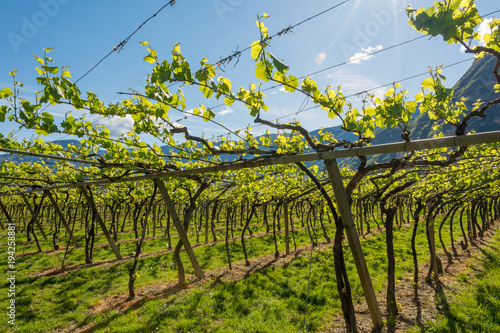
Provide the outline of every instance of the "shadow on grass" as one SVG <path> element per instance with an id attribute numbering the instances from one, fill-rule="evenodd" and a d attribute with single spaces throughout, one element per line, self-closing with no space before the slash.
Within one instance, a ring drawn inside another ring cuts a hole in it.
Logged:
<path id="1" fill-rule="evenodd" d="M 498 246 L 490 245 L 484 248 L 479 248 L 483 256 L 477 260 L 482 263 L 481 268 L 478 272 L 471 288 L 462 292 L 454 302 L 456 305 L 451 309 L 443 290 L 439 283 L 436 287 L 436 302 L 439 310 L 444 317 L 444 320 L 436 326 L 437 331 L 442 332 L 492 332 L 490 331 L 500 332 L 500 259 Z"/>
<path id="2" fill-rule="evenodd" d="M 78 330 L 83 327 L 85 323 L 91 320 L 91 317 L 86 317 L 83 323 L 74 329 L 68 331 L 70 332 L 89 333 L 97 331 L 97 330 L 106 328 L 110 323 L 122 315 L 120 314 L 114 314 L 108 318 L 104 321 L 99 323 L 84 330 Z"/>

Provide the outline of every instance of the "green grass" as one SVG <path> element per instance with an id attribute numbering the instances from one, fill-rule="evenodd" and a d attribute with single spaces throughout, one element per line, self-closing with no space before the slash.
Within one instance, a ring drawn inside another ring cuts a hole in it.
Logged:
<path id="1" fill-rule="evenodd" d="M 285 268 L 270 267 L 243 280 L 233 283 L 212 283 L 202 288 L 196 288 L 183 295 L 179 294 L 167 300 L 157 300 L 149 302 L 138 310 L 131 310 L 122 314 L 110 313 L 102 315 L 97 321 L 103 327 L 96 332 L 112 331 L 117 332 L 228 332 L 296 332 L 302 325 L 307 286 L 308 259 L 301 257 Z M 310 296 L 309 309 L 312 313 L 308 323 L 308 330 L 317 330 L 324 321 L 324 317 L 331 319 L 335 309 L 339 306 L 334 283 L 330 282 L 319 286 L 313 285 Z M 334 272 L 328 267 L 319 268 L 320 262 L 325 254 L 317 253 L 315 257 L 313 280 L 318 281 L 321 277 L 332 281 Z"/>
<path id="2" fill-rule="evenodd" d="M 102 265 L 94 267 L 85 267 L 77 271 L 72 271 L 63 277 L 43 277 L 37 278 L 29 277 L 29 273 L 53 267 L 60 267 L 63 251 L 55 255 L 48 253 L 35 254 L 17 258 L 16 267 L 19 273 L 16 285 L 18 292 L 16 296 L 17 310 L 20 315 L 17 319 L 20 330 L 28 332 L 47 331 L 67 327 L 69 323 L 87 323 L 98 320 L 103 316 L 89 316 L 85 313 L 89 307 L 107 296 L 127 292 L 128 272 L 131 262 L 123 262 L 110 266 Z M 149 284 L 162 282 L 175 281 L 177 274 L 172 253 L 142 257 L 138 269 L 139 277 L 136 283 L 136 288 Z M 227 266 L 227 261 L 224 241 L 210 246 L 195 247 L 194 251 L 203 269 L 208 270 Z M 267 235 L 263 237 L 246 239 L 249 257 L 255 257 L 266 255 L 274 252 L 274 244 L 272 235 Z M 146 241 L 144 248 L 145 252 L 167 248 L 164 238 Z M 240 261 L 244 258 L 241 244 L 238 240 L 230 244 L 231 255 L 233 262 Z M 114 254 L 107 247 L 95 249 L 95 260 L 112 259 Z M 83 249 L 73 249 L 68 255 L 69 262 L 80 263 L 85 259 Z M 306 230 L 296 232 L 297 245 L 301 246 L 310 243 Z M 180 255 L 185 265 L 187 274 L 194 273 L 184 252 Z M 278 235 L 279 250 L 284 251 L 284 235 Z M 133 243 L 122 244 L 122 254 L 124 248 L 129 247 L 133 250 Z M 6 306 L 7 298 L 0 298 L 1 307 Z M 2 295 L 6 295 L 7 283 L 2 285 Z M 329 232 L 333 233 L 333 227 L 329 226 Z M 5 263 L 2 268 L 6 270 Z M 175 245 L 176 238 L 173 239 Z"/>
<path id="3" fill-rule="evenodd" d="M 469 265 L 469 272 L 460 274 L 457 280 L 460 282 L 459 292 L 457 296 L 455 291 L 449 294 L 448 307 L 436 322 L 425 328 L 414 328 L 413 331 L 432 332 L 500 332 L 500 234 L 496 234 L 489 245 L 481 250 L 481 255 L 479 259 L 480 265 Z M 471 271 L 479 269 L 480 272 L 475 276 L 471 275 Z"/>
<path id="4" fill-rule="evenodd" d="M 65 242 L 59 242 L 60 250 L 56 253 L 48 253 L 36 254 L 37 261 L 33 263 L 33 256 L 29 255 L 18 258 L 18 263 L 22 263 L 26 261 L 30 262 L 30 271 L 35 271 L 60 266 L 64 255 Z M 94 262 L 105 260 L 112 260 L 116 258 L 105 237 L 101 234 L 95 237 L 94 258 Z M 76 238 L 81 247 L 77 248 L 72 247 L 72 242 L 66 260 L 66 265 L 80 264 L 85 261 L 84 236 L 77 234 Z M 128 232 L 119 234 L 119 240 L 131 240 L 131 241 L 117 244 L 122 256 L 135 255 L 134 232 Z M 153 239 L 148 239 L 143 243 L 142 253 L 152 252 L 162 250 L 166 250 L 167 241 L 165 237 L 158 237 Z M 17 253 L 28 253 L 37 251 L 36 244 L 33 242 L 25 245 L 19 245 L 17 248 Z M 43 240 L 39 235 L 39 241 L 44 251 L 53 249 L 51 234 L 48 234 L 47 240 Z M 266 227 L 261 224 L 252 226 L 252 232 L 257 233 L 264 232 Z M 171 232 L 171 242 L 173 247 L 178 242 L 179 238 L 173 229 Z M 191 231 L 188 236 L 191 244 L 196 244 L 196 235 L 192 226 Z M 234 227 L 234 236 L 240 238 L 242 227 Z M 219 240 L 224 239 L 226 233 L 219 229 L 217 236 Z M 204 243 L 204 230 L 200 235 L 200 241 Z M 158 235 L 163 235 L 164 230 L 158 230 Z M 18 238 L 24 238 L 24 235 L 18 235 Z M 213 240 L 210 233 L 209 241 Z M 105 246 L 97 246 L 101 244 Z M 246 235 L 249 235 L 248 230 Z"/>
<path id="5" fill-rule="evenodd" d="M 60 265 L 63 252 L 57 254 L 43 253 L 18 258 L 16 266 L 18 271 L 17 320 L 19 332 L 50 332 L 75 326 L 90 324 L 99 332 L 296 332 L 302 330 L 307 293 L 307 279 L 309 272 L 309 257 L 296 257 L 284 268 L 267 267 L 238 282 L 213 282 L 164 299 L 159 299 L 147 302 L 142 307 L 122 313 L 113 311 L 96 315 L 89 314 L 88 309 L 108 296 L 127 292 L 129 262 L 94 266 L 68 272 L 66 276 L 33 278 L 28 273 Z M 319 331 L 331 326 L 335 314 L 340 312 L 340 303 L 337 296 L 332 249 L 315 251 L 312 258 L 311 283 L 306 324 L 308 331 Z M 139 263 L 136 288 L 156 283 L 175 281 L 177 274 L 172 254 L 167 253 L 143 257 Z M 385 237 L 383 232 L 361 240 L 376 292 L 385 292 L 387 258 L 385 254 Z M 400 280 L 413 269 L 410 246 L 411 226 L 395 229 L 396 276 Z M 224 241 L 210 246 L 197 246 L 194 251 L 203 269 L 209 270 L 227 267 L 227 261 Z M 250 258 L 275 253 L 272 235 L 247 239 L 246 243 Z M 362 300 L 362 292 L 349 249 L 345 246 L 348 273 L 355 301 Z M 417 240 L 419 261 L 429 260 L 423 223 L 420 224 Z M 167 248 L 165 238 L 146 240 L 144 253 Z M 241 241 L 231 242 L 231 255 L 233 263 L 244 260 Z M 95 249 L 95 260 L 113 259 L 114 255 L 107 246 Z M 72 249 L 68 256 L 69 263 L 82 263 L 84 259 L 83 249 Z M 309 244 L 310 240 L 306 230 L 296 232 L 297 246 Z M 0 307 L 5 308 L 7 303 L 6 292 L 7 282 L 1 286 Z M 186 254 L 181 253 L 187 275 L 194 273 Z M 133 243 L 121 245 L 122 255 L 133 251 Z M 279 251 L 284 252 L 284 234 L 278 235 Z M 334 226 L 327 226 L 329 234 L 333 238 Z M 319 226 L 316 231 L 320 241 L 322 233 Z M 254 228 L 254 232 L 262 231 L 263 226 Z M 195 234 L 191 234 L 190 239 L 195 239 Z M 6 269 L 3 262 L 0 269 Z M 449 244 L 449 239 L 445 238 L 445 243 Z"/>

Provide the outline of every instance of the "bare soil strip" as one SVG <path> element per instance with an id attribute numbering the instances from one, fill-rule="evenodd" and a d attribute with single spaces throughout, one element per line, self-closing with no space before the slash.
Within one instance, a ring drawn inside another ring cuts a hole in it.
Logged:
<path id="1" fill-rule="evenodd" d="M 413 326 L 419 326 L 436 320 L 438 314 L 445 312 L 451 295 L 457 294 L 460 285 L 456 277 L 469 270 L 469 264 L 477 262 L 478 251 L 489 245 L 491 237 L 495 235 L 500 224 L 497 222 L 485 232 L 482 239 L 478 238 L 474 243 L 470 244 L 468 249 L 462 250 L 460 246 L 456 246 L 458 256 L 454 256 L 452 262 L 447 261 L 446 256 L 442 255 L 440 257 L 443 262 L 443 274 L 439 276 L 439 281 L 438 285 L 433 281 L 431 285 L 424 281 L 429 268 L 429 263 L 422 264 L 419 268 L 419 274 L 418 299 L 415 299 L 415 292 L 412 286 L 413 273 L 406 276 L 396 287 L 396 297 L 399 309 L 399 316 L 394 327 L 386 327 L 381 332 L 404 332 Z M 366 301 L 355 305 L 356 316 L 359 332 L 372 332 L 372 324 Z M 335 324 L 324 332 L 346 332 L 343 318 L 341 313 L 335 318 Z M 386 310 L 386 298 L 384 293 L 377 296 L 384 321 L 389 319 Z M 475 267 L 482 267 L 478 263 Z"/>
<path id="2" fill-rule="evenodd" d="M 256 258 L 249 259 L 251 265 L 246 267 L 244 261 L 237 262 L 232 265 L 232 271 L 227 267 L 208 271 L 204 271 L 205 277 L 200 280 L 193 276 L 190 277 L 186 284 L 180 285 L 176 282 L 160 283 L 148 285 L 135 289 L 136 296 L 132 301 L 127 300 L 128 293 L 113 295 L 101 301 L 92 308 L 88 310 L 88 313 L 94 315 L 111 311 L 118 312 L 123 312 L 130 310 L 137 309 L 150 300 L 161 298 L 167 298 L 173 295 L 186 292 L 195 287 L 211 285 L 221 282 L 231 282 L 241 280 L 270 266 L 283 267 L 299 256 L 306 256 L 310 254 L 311 245 L 305 245 L 301 247 L 298 247 L 296 251 L 287 256 L 283 254 L 277 258 L 272 254 Z M 75 327 L 65 331 L 77 333 L 92 332 L 98 328 L 93 323 L 82 327 Z M 324 250 L 333 245 L 322 240 L 315 249 Z"/>
<path id="3" fill-rule="evenodd" d="M 410 326 L 423 325 L 436 319 L 446 306 L 446 302 L 436 302 L 437 299 L 446 299 L 451 293 L 455 293 L 459 284 L 455 278 L 468 269 L 468 264 L 475 261 L 478 250 L 487 246 L 491 237 L 497 232 L 498 222 L 486 231 L 482 239 L 478 239 L 465 250 L 457 247 L 458 256 L 454 256 L 452 262 L 448 262 L 443 255 L 443 274 L 439 276 L 440 283 L 436 286 L 435 282 L 429 284 L 424 281 L 429 267 L 428 263 L 422 264 L 419 268 L 420 275 L 419 280 L 418 299 L 415 299 L 415 293 L 412 283 L 413 274 L 408 274 L 396 287 L 397 300 L 400 312 L 395 327 L 385 327 L 382 332 L 405 332 Z M 311 244 L 300 247 L 294 252 L 287 256 L 282 254 L 277 258 L 272 254 L 250 259 L 250 266 L 245 266 L 244 261 L 234 263 L 231 271 L 227 267 L 205 271 L 205 277 L 200 280 L 193 276 L 188 277 L 186 284 L 180 286 L 176 281 L 146 285 L 136 289 L 136 297 L 132 300 L 128 300 L 128 293 L 113 295 L 100 301 L 93 307 L 88 310 L 89 314 L 94 315 L 111 311 L 120 312 L 137 309 L 148 301 L 184 293 L 195 287 L 211 285 L 220 282 L 231 282 L 241 280 L 268 267 L 283 267 L 299 256 L 309 256 Z M 366 303 L 363 301 L 355 305 L 359 332 L 372 332 L 371 320 Z M 37 276 L 57 276 L 64 275 L 69 270 L 92 266 L 83 264 L 74 266 L 62 272 L 57 269 L 37 272 Z M 345 326 L 341 312 L 334 319 L 334 325 L 323 332 L 345 332 Z M 66 332 L 82 333 L 91 332 L 99 328 L 92 324 L 70 328 Z M 386 306 L 385 294 L 378 294 L 377 298 L 385 320 L 389 319 L 388 314 L 385 310 Z M 324 250 L 332 246 L 332 243 L 318 242 L 317 250 Z M 121 261 L 115 260 L 110 260 L 97 263 L 92 265 L 112 265 Z M 166 250 L 146 254 L 148 255 L 171 252 Z M 250 237 L 257 237 L 262 234 L 255 234 Z M 201 246 L 206 244 L 199 244 L 195 246 Z"/>
<path id="4" fill-rule="evenodd" d="M 57 250 L 53 249 L 44 250 L 40 252 L 37 251 L 25 252 L 16 255 L 17 258 L 40 253 L 55 255 L 61 252 L 65 252 L 65 247 L 60 244 L 60 248 Z M 167 235 L 166 233 L 155 236 L 149 236 L 149 231 L 144 239 L 147 240 L 163 238 L 167 239 Z M 97 243 L 94 244 L 94 248 L 102 248 L 110 245 L 107 241 L 103 240 L 103 242 Z M 129 238 L 127 239 L 121 239 L 115 242 L 115 244 L 119 244 L 133 242 L 135 238 Z M 187 232 L 187 235 L 192 235 L 198 233 L 204 237 L 204 230 L 192 230 Z M 266 226 L 260 223 L 249 224 L 249 231 L 253 227 L 259 227 Z M 242 231 L 243 227 L 239 225 L 233 228 L 233 232 L 238 233 Z M 121 231 L 117 233 L 118 235 L 123 234 L 132 233 L 134 230 L 128 230 L 126 231 Z M 170 234 L 171 237 L 176 237 L 178 235 L 174 228 Z M 25 245 L 29 242 L 25 241 L 18 241 L 16 245 Z M 225 227 L 214 228 L 214 232 L 225 230 Z M 276 234 L 284 233 L 284 228 L 281 226 L 282 230 L 276 230 Z M 296 218 L 291 220 L 293 223 L 297 222 L 301 222 L 301 220 Z M 219 235 L 217 242 L 223 241 L 225 239 Z M 294 228 L 294 230 L 303 230 L 305 227 Z M 94 235 L 97 237 L 103 236 L 103 233 Z M 325 227 L 334 223 L 324 223 Z M 71 245 L 67 248 L 70 250 L 75 247 Z M 211 231 L 210 230 L 209 238 L 213 238 Z M 166 227 L 156 227 L 159 229 L 166 229 Z M 6 246 L 7 242 L 0 245 L 1 246 Z M 115 234 L 109 231 L 112 236 Z M 234 237 L 235 239 L 241 237 Z M 48 231 L 52 233 L 52 230 Z M 65 233 L 65 239 L 67 236 Z M 231 240 L 234 238 L 228 238 Z M 53 234 L 48 234 L 49 236 Z M 34 241 L 31 241 L 32 244 Z"/>
<path id="5" fill-rule="evenodd" d="M 44 270 L 42 270 L 30 273 L 29 277 L 49 277 L 64 276 L 69 272 L 88 267 L 94 267 L 104 265 L 112 265 L 121 263 L 133 259 L 135 255 L 130 255 L 126 256 L 123 256 L 123 260 L 113 259 L 97 261 L 91 264 L 79 263 L 80 264 L 66 265 L 63 269 L 60 267 L 56 267 Z M 165 249 L 146 253 L 142 253 L 140 257 L 142 258 L 155 255 L 171 253 L 175 249 Z M 265 237 L 273 233 L 262 232 L 245 236 L 245 239 Z M 215 242 L 203 243 L 199 243 L 191 246 L 194 248 L 202 246 L 211 246 L 217 243 L 225 242 L 224 238 L 218 240 Z M 241 240 L 241 236 L 237 236 L 233 238 L 228 238 L 228 242 L 232 242 Z M 299 228 L 295 228 L 294 231 L 306 229 L 308 227 L 301 227 Z M 286 232 L 283 230 L 281 231 L 276 231 L 276 234 L 280 234 Z M 325 223 L 324 227 L 331 225 L 330 223 Z M 56 251 L 52 250 L 53 251 L 46 252 L 51 254 Z M 293 247 L 292 241 L 290 241 L 290 246 Z M 36 255 L 36 251 L 32 254 Z M 184 248 L 180 251 L 183 252 Z"/>

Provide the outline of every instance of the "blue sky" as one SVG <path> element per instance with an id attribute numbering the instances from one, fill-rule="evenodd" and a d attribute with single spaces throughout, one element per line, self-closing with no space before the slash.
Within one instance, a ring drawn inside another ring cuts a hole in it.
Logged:
<path id="1" fill-rule="evenodd" d="M 121 97 L 116 92 L 125 92 L 130 88 L 141 89 L 152 66 L 141 61 L 147 52 L 138 42 L 147 40 L 158 51 L 160 58 L 168 59 L 174 43 L 181 43 L 182 52 L 193 65 L 205 55 L 212 63 L 250 45 L 259 35 L 255 22 L 257 14 L 268 13 L 271 17 L 265 22 L 272 34 L 318 13 L 342 1 L 224 0 L 190 1 L 178 0 L 172 8 L 167 8 L 146 24 L 126 45 L 121 52 L 113 54 L 79 83 L 81 90 L 92 90 L 105 102 L 117 102 Z M 165 4 L 166 0 L 134 1 L 130 0 L 88 1 L 67 0 L 5 1 L 0 16 L 0 88 L 12 86 L 8 72 L 15 68 L 18 72 L 17 80 L 24 83 L 23 97 L 33 99 L 36 89 L 36 64 L 32 54 L 42 55 L 44 47 L 55 47 L 51 55 L 58 66 L 70 65 L 73 79 L 79 78 L 143 22 Z M 302 76 L 412 39 L 420 35 L 408 26 L 404 8 L 411 3 L 413 7 L 428 6 L 434 1 L 378 0 L 351 0 L 345 4 L 297 27 L 292 33 L 273 39 L 270 51 L 290 66 L 290 74 Z M 429 66 L 446 65 L 472 57 L 460 52 L 458 45 L 448 45 L 439 38 L 425 38 L 312 76 L 321 85 L 343 85 L 346 96 L 424 72 Z M 271 110 L 262 118 L 271 119 L 297 112 L 303 101 L 302 97 L 274 89 L 266 92 Z M 250 54 L 245 52 L 235 67 L 230 63 L 220 74 L 233 80 L 233 88 L 255 82 Z M 230 108 L 216 108 L 216 120 L 235 130 L 244 128 L 253 122 L 246 108 L 235 104 Z M 329 119 L 317 108 L 295 116 L 309 130 L 338 125 L 337 121 Z M 180 122 L 189 128 L 193 134 L 220 135 L 225 130 L 191 117 Z M 109 119 L 98 121 L 110 127 L 113 134 L 126 132 L 130 123 L 130 119 Z M 450 86 L 456 82 L 472 62 L 467 62 L 444 71 Z M 187 89 L 188 109 L 199 105 L 214 106 L 220 104 L 216 101 L 207 101 Z M 478 11 L 483 14 L 500 9 L 497 0 L 479 0 Z M 422 77 L 401 84 L 413 94 L 418 92 Z M 46 109 L 55 115 L 58 122 L 69 109 L 62 105 Z M 0 127 L 2 133 L 18 129 L 4 123 Z M 253 126 L 255 134 L 262 134 L 266 129 Z M 20 131 L 18 137 L 30 136 L 32 132 Z M 172 112 L 171 121 L 184 116 Z M 351 97 L 354 104 L 360 103 L 356 97 Z M 377 89 L 375 93 L 382 94 L 385 89 Z M 293 115 L 282 120 L 293 120 Z M 50 136 L 55 140 L 62 136 Z"/>

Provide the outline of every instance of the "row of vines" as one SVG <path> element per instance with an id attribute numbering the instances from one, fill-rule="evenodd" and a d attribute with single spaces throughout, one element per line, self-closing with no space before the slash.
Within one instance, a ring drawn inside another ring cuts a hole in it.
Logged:
<path id="1" fill-rule="evenodd" d="M 0 90 L 0 98 L 8 104 L 0 106 L 0 121 L 16 123 L 21 128 L 35 131 L 38 136 L 31 140 L 17 140 L 14 133 L 0 133 L 0 148 L 7 152 L 40 157 L 36 162 L 4 159 L 0 166 L 0 200 L 2 224 L 15 225 L 16 232 L 27 236 L 16 245 L 29 250 L 21 255 L 37 259 L 37 254 L 46 251 L 64 251 L 61 270 L 77 265 L 74 249 L 82 249 L 86 266 L 110 259 L 129 261 L 128 299 L 134 299 L 141 258 L 161 249 L 173 252 L 179 285 L 185 284 L 190 273 L 201 279 L 204 275 L 192 247 L 213 247 L 223 243 L 228 270 L 237 260 L 249 265 L 252 258 L 264 254 L 253 249 L 261 242 L 277 257 L 295 252 L 300 246 L 322 242 L 333 244 L 336 283 L 346 327 L 349 332 L 357 331 L 355 310 L 345 263 L 347 242 L 354 256 L 375 329 L 383 325 L 363 256 L 359 251 L 359 238 L 374 233 L 385 233 L 388 277 L 386 288 L 387 312 L 393 319 L 398 313 L 395 284 L 394 228 L 412 227 L 413 284 L 417 287 L 420 275 L 415 238 L 419 228 L 425 228 L 431 264 L 424 280 L 438 283 L 442 267 L 441 248 L 447 261 L 452 261 L 458 245 L 465 249 L 478 240 L 500 217 L 499 143 L 408 151 L 388 162 L 368 163 L 367 156 L 359 155 L 355 166 L 340 168 L 335 160 L 321 158 L 321 154 L 341 149 L 358 149 L 369 145 L 378 129 L 400 128 L 404 143 L 412 143 L 410 124 L 417 111 L 428 115 L 438 132 L 443 124 L 454 126 L 456 137 L 468 136 L 467 127 L 472 119 L 485 118 L 489 109 L 500 103 L 500 99 L 478 102 L 469 110 L 464 99 L 455 98 L 453 90 L 445 88 L 441 67 L 432 68 L 414 99 L 397 82 L 382 97 L 364 93 L 362 108 L 355 108 L 344 96 L 340 87 L 320 89 L 311 77 L 297 78 L 286 64 L 268 51 L 272 37 L 264 23 L 269 17 L 265 14 L 258 17 L 259 39 L 251 45 L 251 57 L 255 62 L 255 75 L 260 83 L 234 89 L 230 80 L 217 74 L 217 67 L 203 57 L 195 71 L 183 55 L 179 44 L 173 47 L 171 61 L 163 60 L 147 42 L 141 42 L 148 49 L 144 61 L 154 65 L 143 92 L 133 91 L 118 103 L 107 104 L 92 92 L 82 93 L 72 81 L 68 66 L 55 67 L 48 48 L 41 57 L 36 56 L 39 89 L 33 102 L 20 96 L 21 83 L 16 81 L 16 72 L 12 71 L 13 87 Z M 496 66 L 492 70 L 497 82 L 494 90 L 500 91 L 500 62 L 499 19 L 489 21 L 490 33 L 481 35 L 475 30 L 482 21 L 474 0 L 437 2 L 428 9 L 407 9 L 410 26 L 426 35 L 443 37 L 448 44 L 459 44 L 476 57 L 497 57 Z M 263 118 L 268 108 L 262 86 L 268 82 L 281 86 L 289 93 L 300 94 L 324 111 L 329 119 L 340 119 L 343 130 L 358 136 L 353 142 L 335 139 L 334 134 L 322 130 L 316 138 L 297 122 L 281 123 Z M 279 133 L 254 137 L 250 125 L 243 131 L 231 131 L 217 121 L 213 110 L 203 105 L 190 109 L 183 89 L 194 88 L 208 101 L 221 100 L 228 106 L 238 102 L 248 109 L 255 122 Z M 59 125 L 45 108 L 56 103 L 104 117 L 132 117 L 134 130 L 117 138 L 110 137 L 108 128 L 68 112 Z M 192 135 L 188 128 L 171 120 L 177 113 L 186 114 L 225 128 L 230 134 L 217 140 Z M 64 134 L 80 138 L 80 144 L 65 147 L 41 138 L 50 134 Z M 279 158 L 312 152 L 318 153 L 318 161 L 306 163 L 299 158 L 292 164 L 280 164 Z M 142 134 L 156 139 L 162 146 L 143 142 Z M 187 272 L 181 254 L 183 248 L 190 261 Z M 242 248 L 242 257 L 233 253 L 236 246 Z M 176 134 L 184 136 L 181 142 L 174 140 Z M 452 240 L 447 247 L 443 235 Z"/>

